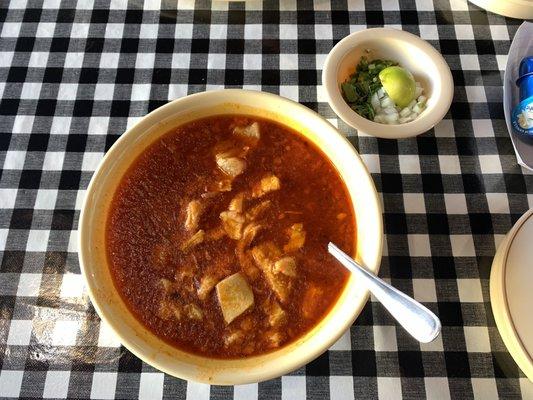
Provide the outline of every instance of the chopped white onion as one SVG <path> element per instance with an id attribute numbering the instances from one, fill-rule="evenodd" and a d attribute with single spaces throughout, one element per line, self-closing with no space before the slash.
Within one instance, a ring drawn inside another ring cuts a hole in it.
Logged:
<path id="1" fill-rule="evenodd" d="M 419 82 L 415 82 L 416 86 L 415 91 L 415 99 L 410 102 L 407 106 L 403 108 L 397 107 L 393 100 L 388 96 L 383 88 L 381 88 L 371 96 L 370 101 L 375 113 L 374 122 L 386 124 L 401 124 L 413 121 L 420 115 L 426 107 L 427 97 L 423 95 L 423 89 Z"/>
<path id="2" fill-rule="evenodd" d="M 381 106 L 382 108 L 395 107 L 395 103 L 394 102 L 390 97 L 386 96 L 381 100 Z"/>
<path id="3" fill-rule="evenodd" d="M 401 117 L 405 117 L 409 115 L 413 111 L 407 107 L 405 107 L 405 108 L 401 110 L 400 115 Z"/>
<path id="4" fill-rule="evenodd" d="M 424 104 L 420 103 L 417 103 L 413 108 L 413 112 L 415 112 L 419 114 L 422 112 L 425 107 Z"/>
<path id="5" fill-rule="evenodd" d="M 386 123 L 391 124 L 397 124 L 399 117 L 398 119 L 399 114 L 397 113 L 393 114 L 388 114 L 384 115 L 383 119 Z"/>
<path id="6" fill-rule="evenodd" d="M 377 109 L 380 108 L 380 103 L 379 98 L 377 92 L 371 96 L 371 104 L 375 111 L 376 113 L 377 111 Z"/>

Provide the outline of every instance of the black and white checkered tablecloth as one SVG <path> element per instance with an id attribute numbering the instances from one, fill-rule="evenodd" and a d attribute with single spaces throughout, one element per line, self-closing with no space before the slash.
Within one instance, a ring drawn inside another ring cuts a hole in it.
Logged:
<path id="1" fill-rule="evenodd" d="M 519 216 L 533 203 L 533 175 L 525 173 L 517 164 L 503 118 L 502 77 L 510 42 L 521 22 L 490 14 L 461 0 L 382 0 L 305 1 L 295 0 L 231 2 L 179 0 L 169 1 L 114 0 L 110 4 L 101 0 L 0 0 L 0 295 L 0 397 L 49 398 L 79 398 L 296 399 L 458 399 L 533 398 L 533 386 L 517 368 L 499 336 L 489 304 L 489 273 L 496 246 Z M 211 387 L 174 378 L 149 367 L 123 348 L 105 325 L 101 324 L 85 293 L 77 256 L 77 222 L 85 188 L 104 153 L 127 127 L 154 108 L 186 94 L 224 87 L 239 87 L 274 92 L 305 104 L 335 123 L 361 153 L 382 195 L 386 238 L 380 275 L 434 310 L 443 322 L 442 336 L 434 343 L 422 346 L 409 337 L 376 302 L 370 302 L 349 331 L 325 355 L 287 376 L 259 384 L 230 387 Z M 382 140 L 360 135 L 338 120 L 326 102 L 319 77 L 325 56 L 335 43 L 353 31 L 383 25 L 414 32 L 441 51 L 451 68 L 455 83 L 454 103 L 444 120 L 428 133 L 408 140 Z"/>

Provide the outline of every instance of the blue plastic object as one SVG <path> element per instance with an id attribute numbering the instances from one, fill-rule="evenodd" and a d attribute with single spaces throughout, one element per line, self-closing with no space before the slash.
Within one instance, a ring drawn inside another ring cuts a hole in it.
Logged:
<path id="1" fill-rule="evenodd" d="M 516 85 L 519 86 L 520 92 L 520 99 L 521 101 L 529 97 L 533 96 L 533 56 L 530 56 L 523 59 L 520 64 L 519 69 L 519 77 L 516 82 Z"/>
<path id="2" fill-rule="evenodd" d="M 513 110 L 511 120 L 513 127 L 517 133 L 530 137 L 533 137 L 533 56 L 527 56 L 521 62 L 519 68 L 519 77 L 516 82 L 517 86 L 519 86 L 519 103 Z"/>

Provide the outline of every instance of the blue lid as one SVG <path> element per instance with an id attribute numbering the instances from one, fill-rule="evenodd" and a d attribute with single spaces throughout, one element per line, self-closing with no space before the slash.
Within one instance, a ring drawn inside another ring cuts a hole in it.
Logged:
<path id="1" fill-rule="evenodd" d="M 519 73 L 518 75 L 519 77 L 516 82 L 516 85 L 519 86 L 522 80 L 527 76 L 529 76 L 533 74 L 533 56 L 529 56 L 524 58 L 523 58 L 520 64 L 519 69 Z"/>

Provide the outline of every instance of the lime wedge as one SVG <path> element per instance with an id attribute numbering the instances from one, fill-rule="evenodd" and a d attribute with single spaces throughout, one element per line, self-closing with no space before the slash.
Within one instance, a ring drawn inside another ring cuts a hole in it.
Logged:
<path id="1" fill-rule="evenodd" d="M 415 97 L 415 81 L 412 74 L 407 70 L 398 66 L 392 66 L 384 69 L 379 73 L 379 78 L 387 94 L 395 103 L 398 107 L 403 108 L 407 106 Z"/>

